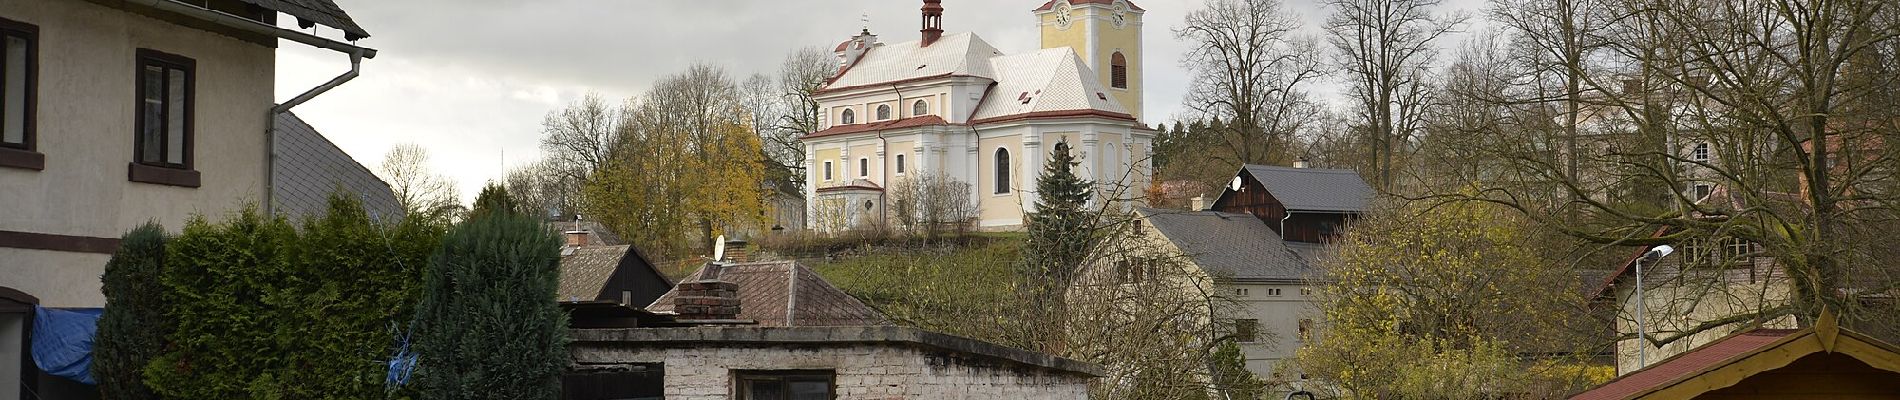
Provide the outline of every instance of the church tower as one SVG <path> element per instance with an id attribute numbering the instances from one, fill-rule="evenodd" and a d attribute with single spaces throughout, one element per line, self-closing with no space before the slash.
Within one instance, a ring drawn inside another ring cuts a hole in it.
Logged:
<path id="1" fill-rule="evenodd" d="M 1142 111 L 1142 51 L 1141 30 L 1143 10 L 1127 0 L 1052 0 L 1034 11 L 1040 27 L 1041 45 L 1044 49 L 1070 47 L 1098 74 L 1102 86 L 1109 89 L 1111 95 L 1137 119 L 1144 121 Z"/>

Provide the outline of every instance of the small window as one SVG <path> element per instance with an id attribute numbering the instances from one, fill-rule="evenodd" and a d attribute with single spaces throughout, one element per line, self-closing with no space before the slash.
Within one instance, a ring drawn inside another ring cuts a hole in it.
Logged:
<path id="1" fill-rule="evenodd" d="M 835 372 L 830 370 L 791 370 L 787 371 L 734 371 L 734 377 L 738 400 L 829 400 L 835 397 Z"/>
<path id="2" fill-rule="evenodd" d="M 1128 88 L 1126 59 L 1121 52 L 1114 52 L 1111 58 L 1111 86 L 1115 88 L 1124 89 Z"/>
<path id="3" fill-rule="evenodd" d="M 882 121 L 891 119 L 891 107 L 888 105 L 879 105 L 876 109 L 876 120 Z"/>
<path id="4" fill-rule="evenodd" d="M 191 59 L 150 50 L 140 49 L 139 54 L 139 83 L 137 88 L 140 104 L 137 120 L 137 132 L 136 149 L 138 162 L 146 165 L 182 169 L 191 169 L 193 93 L 193 73 L 195 62 Z"/>
<path id="5" fill-rule="evenodd" d="M 1271 288 L 1267 289 L 1267 296 L 1282 296 L 1282 289 L 1276 288 Z"/>
<path id="6" fill-rule="evenodd" d="M 868 158 L 861 157 L 859 160 L 859 174 L 860 178 L 864 178 L 869 176 L 868 169 Z"/>
<path id="7" fill-rule="evenodd" d="M 1009 153 L 1006 149 L 999 148 L 994 152 L 995 175 L 995 182 L 994 194 L 1005 194 L 1010 193 L 1011 183 L 1011 179 Z"/>
<path id="8" fill-rule="evenodd" d="M 0 147 L 11 148 L 30 151 L 34 150 L 34 126 L 37 71 L 37 27 L 0 18 Z"/>
<path id="9" fill-rule="evenodd" d="M 1137 258 L 1133 259 L 1124 259 L 1116 261 L 1115 265 L 1116 281 L 1119 284 L 1133 284 L 1142 282 L 1146 277 L 1149 260 Z"/>
<path id="10" fill-rule="evenodd" d="M 1236 297 L 1246 297 L 1249 293 L 1249 289 L 1243 288 L 1237 288 L 1233 291 Z"/>
<path id="11" fill-rule="evenodd" d="M 1300 294 L 1303 296 L 1308 296 L 1312 295 L 1312 288 L 1302 287 L 1300 290 Z"/>
<path id="12" fill-rule="evenodd" d="M 912 116 L 923 116 L 929 114 L 929 105 L 927 101 L 923 100 L 918 100 L 913 103 Z"/>
<path id="13" fill-rule="evenodd" d="M 1691 159 L 1695 161 L 1710 161 L 1711 148 L 1709 143 L 1705 142 L 1699 142 L 1694 144 L 1691 154 Z"/>
<path id="14" fill-rule="evenodd" d="M 1143 220 L 1139 219 L 1133 219 L 1131 222 L 1131 229 L 1130 234 L 1133 236 L 1139 237 L 1143 235 L 1144 231 Z"/>
<path id="15" fill-rule="evenodd" d="M 847 108 L 841 112 L 840 120 L 842 125 L 847 125 L 855 123 L 855 116 L 853 110 Z"/>
<path id="16" fill-rule="evenodd" d="M 1258 319 L 1236 319 L 1234 322 L 1234 336 L 1236 341 L 1241 342 L 1254 342 L 1258 341 Z"/>
<path id="17" fill-rule="evenodd" d="M 905 154 L 897 154 L 895 157 L 895 172 L 900 175 L 906 172 L 905 158 Z"/>
<path id="18" fill-rule="evenodd" d="M 823 181 L 829 181 L 833 180 L 833 163 L 830 161 L 825 161 L 823 164 Z"/>

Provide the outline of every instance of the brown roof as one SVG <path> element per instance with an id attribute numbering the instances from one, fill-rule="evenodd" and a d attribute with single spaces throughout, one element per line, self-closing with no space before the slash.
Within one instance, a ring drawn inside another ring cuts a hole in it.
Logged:
<path id="1" fill-rule="evenodd" d="M 1115 0 L 1069 0 L 1069 3 L 1074 4 L 1100 4 L 1105 5 L 1112 4 Z M 1044 11 L 1052 9 L 1058 0 L 1051 0 L 1040 7 L 1033 11 Z M 1142 11 L 1143 9 L 1136 5 L 1131 1 L 1124 0 L 1128 5 L 1131 10 Z"/>
<path id="2" fill-rule="evenodd" d="M 561 275 L 558 293 L 558 301 L 580 301 L 595 300 L 620 263 L 623 256 L 628 253 L 629 245 L 617 246 L 586 246 L 565 248 L 561 260 Z"/>
<path id="3" fill-rule="evenodd" d="M 371 36 L 360 26 L 343 10 L 331 0 L 242 0 L 247 3 L 288 14 L 298 19 L 300 23 L 306 21 L 331 27 L 343 31 L 347 40 L 352 41 Z"/>
<path id="4" fill-rule="evenodd" d="M 1730 336 L 1690 352 L 1683 353 L 1619 378 L 1596 388 L 1573 396 L 1571 400 L 1625 399 L 1703 371 L 1720 366 L 1740 357 L 1759 351 L 1798 331 L 1787 329 L 1755 329 Z"/>
<path id="5" fill-rule="evenodd" d="M 891 324 L 882 314 L 829 283 L 808 268 L 791 261 L 770 262 L 724 265 L 717 276 L 722 280 L 737 284 L 740 303 L 739 319 L 752 320 L 765 327 L 800 326 L 866 326 Z M 660 312 L 672 312 L 677 288 L 657 298 L 646 310 Z M 680 281 L 689 282 L 700 280 L 705 271 L 703 267 Z"/>
<path id="6" fill-rule="evenodd" d="M 937 115 L 929 115 L 925 116 L 905 118 L 887 121 L 869 123 L 836 125 L 830 128 L 811 133 L 800 139 L 807 139 L 854 133 L 934 125 L 944 125 L 949 123 Z"/>

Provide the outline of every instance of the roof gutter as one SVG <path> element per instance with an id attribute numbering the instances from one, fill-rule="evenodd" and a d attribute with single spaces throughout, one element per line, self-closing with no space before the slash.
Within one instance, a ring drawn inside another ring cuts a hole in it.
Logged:
<path id="1" fill-rule="evenodd" d="M 377 50 L 345 43 L 298 31 L 283 28 L 230 14 L 172 0 L 135 0 L 134 3 L 203 20 L 226 27 L 292 41 L 347 54 L 351 60 L 351 69 L 319 86 L 310 89 L 284 103 L 273 106 L 266 115 L 264 179 L 263 206 L 267 214 L 274 213 L 275 161 L 275 138 L 276 116 L 289 110 L 353 79 L 360 75 L 362 58 L 375 58 Z"/>

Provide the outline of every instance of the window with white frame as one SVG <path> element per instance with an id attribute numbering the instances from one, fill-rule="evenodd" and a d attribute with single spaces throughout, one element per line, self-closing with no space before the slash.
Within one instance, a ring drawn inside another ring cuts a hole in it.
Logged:
<path id="1" fill-rule="evenodd" d="M 847 125 L 855 123 L 855 119 L 854 110 L 847 108 L 841 112 L 840 123 L 842 125 Z"/>
<path id="2" fill-rule="evenodd" d="M 866 178 L 869 176 L 868 165 L 868 158 L 862 157 L 858 160 L 859 172 L 858 176 L 861 178 Z"/>
<path id="3" fill-rule="evenodd" d="M 912 116 L 923 116 L 929 114 L 929 104 L 924 100 L 916 100 L 913 104 Z"/>
<path id="4" fill-rule="evenodd" d="M 1693 145 L 1691 153 L 1691 159 L 1695 161 L 1706 161 L 1710 160 L 1711 154 L 1711 145 L 1707 142 L 1698 142 Z"/>
<path id="5" fill-rule="evenodd" d="M 887 120 L 891 119 L 891 107 L 888 105 L 878 105 L 876 109 L 876 120 L 880 121 Z"/>
<path id="6" fill-rule="evenodd" d="M 904 154 L 897 154 L 895 157 L 895 173 L 899 175 L 905 174 L 906 170 L 906 166 L 905 164 L 906 158 Z"/>
<path id="7" fill-rule="evenodd" d="M 1696 183 L 1692 185 L 1692 198 L 1696 201 L 1700 201 L 1706 198 L 1712 193 L 1713 187 L 1711 184 L 1705 183 Z"/>

